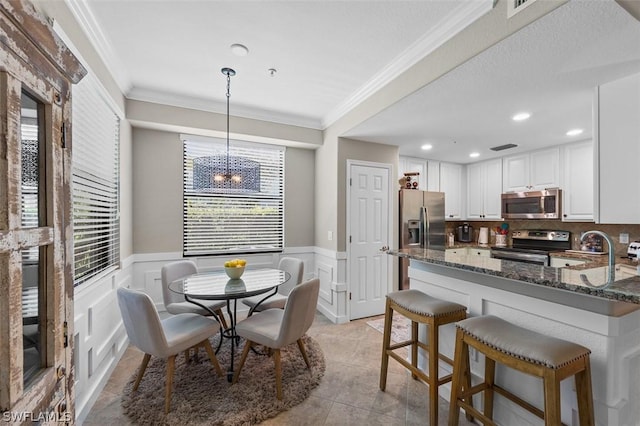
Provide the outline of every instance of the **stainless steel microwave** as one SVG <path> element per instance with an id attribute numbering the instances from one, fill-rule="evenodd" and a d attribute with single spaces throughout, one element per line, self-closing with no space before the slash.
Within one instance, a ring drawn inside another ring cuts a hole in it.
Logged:
<path id="1" fill-rule="evenodd" d="M 501 200 L 502 208 L 501 210 L 503 219 L 559 219 L 561 216 L 561 189 L 546 189 L 548 190 L 522 192 L 502 193 Z"/>

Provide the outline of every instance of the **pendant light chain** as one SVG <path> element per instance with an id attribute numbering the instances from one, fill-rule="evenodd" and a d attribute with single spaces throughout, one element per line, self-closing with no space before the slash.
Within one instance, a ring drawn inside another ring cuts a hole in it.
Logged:
<path id="1" fill-rule="evenodd" d="M 230 152 L 229 154 L 230 144 L 229 140 L 230 118 L 230 87 L 231 73 L 227 71 L 227 91 L 226 95 L 227 107 L 227 127 L 226 150 L 226 179 L 230 178 L 229 167 L 229 158 Z"/>

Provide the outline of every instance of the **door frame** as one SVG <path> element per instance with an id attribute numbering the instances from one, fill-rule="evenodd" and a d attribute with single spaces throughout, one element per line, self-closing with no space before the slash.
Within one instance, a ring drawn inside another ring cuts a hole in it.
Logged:
<path id="1" fill-rule="evenodd" d="M 347 317 L 351 322 L 351 305 L 349 296 L 351 293 L 350 270 L 351 266 L 351 245 L 349 240 L 351 233 L 351 192 L 352 166 L 359 166 L 386 169 L 389 177 L 388 182 L 388 217 L 389 219 L 387 228 L 388 248 L 395 237 L 393 223 L 395 223 L 393 196 L 394 192 L 394 185 L 396 181 L 393 174 L 394 166 L 390 163 L 382 163 L 351 159 L 347 159 L 346 164 L 347 168 L 346 172 L 346 233 L 345 237 L 346 251 L 345 280 L 347 289 L 346 306 L 346 313 Z M 387 293 L 393 290 L 393 264 L 391 256 L 388 256 L 387 263 Z"/>

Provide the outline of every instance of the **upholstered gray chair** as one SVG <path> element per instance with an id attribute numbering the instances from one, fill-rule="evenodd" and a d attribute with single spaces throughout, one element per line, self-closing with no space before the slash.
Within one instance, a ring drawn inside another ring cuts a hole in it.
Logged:
<path id="1" fill-rule="evenodd" d="M 145 353 L 139 372 L 133 387 L 133 391 L 137 390 L 145 371 L 151 356 L 167 359 L 167 363 L 165 391 L 165 413 L 169 413 L 176 354 L 191 348 L 204 347 L 219 377 L 223 375 L 220 366 L 208 339 L 218 332 L 219 326 L 215 320 L 193 313 L 184 313 L 171 316 L 165 319 L 161 320 L 150 297 L 142 292 L 125 288 L 118 288 L 117 293 L 118 303 L 120 308 L 125 328 L 131 344 Z"/>
<path id="2" fill-rule="evenodd" d="M 190 313 L 194 313 L 206 316 L 210 316 L 211 312 L 203 308 L 185 300 L 184 296 L 174 292 L 169 289 L 169 284 L 176 280 L 198 272 L 196 264 L 188 260 L 181 260 L 165 264 L 161 270 L 162 292 L 165 308 L 170 314 Z M 218 301 L 198 300 L 198 303 L 208 307 L 211 311 L 215 312 L 224 329 L 228 328 L 222 309 L 226 306 L 226 301 Z"/>
<path id="3" fill-rule="evenodd" d="M 313 322 L 316 310 L 320 283 L 319 279 L 314 279 L 298 285 L 292 289 L 286 302 L 284 310 L 278 308 L 265 310 L 238 323 L 235 332 L 246 340 L 240 362 L 233 379 L 233 383 L 237 382 L 251 347 L 256 344 L 265 346 L 273 350 L 275 369 L 277 398 L 282 400 L 282 374 L 280 360 L 280 349 L 296 341 L 304 361 L 309 369 L 310 363 L 303 344 L 302 338 Z"/>
<path id="4" fill-rule="evenodd" d="M 258 305 L 259 302 L 266 297 L 264 294 L 243 299 L 243 303 L 251 308 L 250 315 L 254 312 L 258 312 L 275 308 L 284 309 L 285 304 L 288 296 L 294 287 L 302 282 L 304 271 L 304 262 L 300 259 L 289 257 L 282 257 L 279 263 L 278 269 L 288 272 L 292 276 L 289 280 L 278 288 L 278 293 L 270 297 Z"/>

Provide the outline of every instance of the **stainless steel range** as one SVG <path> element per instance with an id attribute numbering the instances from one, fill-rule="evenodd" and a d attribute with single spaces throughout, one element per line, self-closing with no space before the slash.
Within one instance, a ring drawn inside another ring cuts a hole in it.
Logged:
<path id="1" fill-rule="evenodd" d="M 542 265 L 549 266 L 550 261 L 549 252 L 571 249 L 571 233 L 568 231 L 550 230 L 516 230 L 512 232 L 512 247 L 491 247 L 491 257 L 493 258 L 517 261 Z"/>

